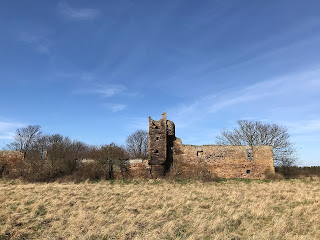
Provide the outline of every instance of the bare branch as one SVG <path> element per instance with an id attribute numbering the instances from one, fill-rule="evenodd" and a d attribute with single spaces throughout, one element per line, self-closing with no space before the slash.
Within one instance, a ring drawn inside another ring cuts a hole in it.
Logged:
<path id="1" fill-rule="evenodd" d="M 137 130 L 137 131 L 128 136 L 126 140 L 126 146 L 127 150 L 130 155 L 130 157 L 135 158 L 147 159 L 148 155 L 148 132 L 143 130 Z"/>
<path id="2" fill-rule="evenodd" d="M 261 122 L 257 121 L 239 120 L 241 121 L 237 121 L 238 127 L 232 130 L 222 130 L 220 136 L 217 136 L 217 143 L 223 145 L 246 145 L 250 146 L 265 145 L 269 145 L 273 146 L 274 150 L 274 160 L 276 165 L 283 166 L 290 166 L 294 165 L 297 161 L 297 157 L 296 150 L 293 143 L 290 140 L 290 136 L 288 132 L 287 128 L 274 124 L 265 124 Z"/>

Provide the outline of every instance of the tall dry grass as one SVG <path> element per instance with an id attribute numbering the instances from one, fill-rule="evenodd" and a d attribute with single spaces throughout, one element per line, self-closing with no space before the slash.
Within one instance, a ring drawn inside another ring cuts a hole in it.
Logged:
<path id="1" fill-rule="evenodd" d="M 231 180 L 220 182 L 207 183 L 183 181 L 177 182 L 170 182 L 157 180 L 128 182 L 124 181 L 75 184 L 71 183 L 27 184 L 16 182 L 0 182 L 0 239 L 175 239 L 320 239 L 320 181 L 294 180 L 273 182 L 257 181 L 241 181 Z"/>

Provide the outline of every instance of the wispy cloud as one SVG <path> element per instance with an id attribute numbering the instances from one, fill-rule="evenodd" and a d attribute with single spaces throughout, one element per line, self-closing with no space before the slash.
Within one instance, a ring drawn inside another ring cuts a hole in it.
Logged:
<path id="1" fill-rule="evenodd" d="M 209 108 L 209 113 L 214 113 L 224 109 L 230 106 L 247 102 L 249 102 L 264 98 L 273 95 L 277 95 L 282 93 L 284 88 L 281 87 L 282 84 L 287 81 L 287 77 L 283 78 L 278 78 L 266 81 L 242 88 L 236 90 L 230 93 L 225 93 L 225 97 L 220 98 L 216 103 L 212 104 Z"/>
<path id="2" fill-rule="evenodd" d="M 170 110 L 173 114 L 173 119 L 178 122 L 180 127 L 186 127 L 191 124 L 205 118 L 210 114 L 214 114 L 220 111 L 225 110 L 233 106 L 244 104 L 252 104 L 254 105 L 262 101 L 272 102 L 276 97 L 280 101 L 285 95 L 289 98 L 299 93 L 300 94 L 304 92 L 309 94 L 312 91 L 320 90 L 320 85 L 316 84 L 320 76 L 320 71 L 316 70 L 312 70 L 299 73 L 291 74 L 284 76 L 270 79 L 262 82 L 247 86 L 238 88 L 231 91 L 221 91 L 214 94 L 205 96 L 198 99 L 191 103 L 178 106 Z"/>
<path id="3" fill-rule="evenodd" d="M 114 97 L 119 95 L 124 96 L 128 96 L 130 95 L 125 92 L 127 89 L 124 85 L 114 84 L 94 84 L 93 86 L 85 88 L 80 88 L 74 91 L 75 94 L 89 94 L 98 96 L 102 98 L 102 99 Z M 127 108 L 127 105 L 118 103 L 100 103 L 102 107 L 112 112 L 117 112 L 122 111 Z"/>
<path id="4" fill-rule="evenodd" d="M 100 13 L 97 9 L 89 8 L 75 8 L 71 7 L 68 3 L 64 2 L 60 2 L 58 5 L 58 9 L 60 13 L 61 14 L 66 17 L 70 19 L 79 20 L 91 20 L 97 18 L 100 14 Z"/>
<path id="5" fill-rule="evenodd" d="M 97 84 L 93 87 L 87 88 L 82 88 L 75 90 L 75 93 L 78 94 L 95 94 L 99 95 L 104 98 L 111 97 L 123 92 L 124 91 L 126 90 L 126 87 L 122 85 L 115 85 L 111 84 L 105 85 Z"/>
<path id="6" fill-rule="evenodd" d="M 127 106 L 123 104 L 107 103 L 103 104 L 103 106 L 107 109 L 112 111 L 113 112 L 118 112 L 124 110 Z"/>
<path id="7" fill-rule="evenodd" d="M 291 132 L 295 134 L 306 133 L 312 133 L 319 132 L 320 130 L 320 119 L 310 119 L 312 120 L 307 120 L 292 122 L 283 122 L 283 124 L 289 128 Z"/>
<path id="8" fill-rule="evenodd" d="M 49 40 L 45 37 L 38 34 L 33 33 L 29 32 L 21 32 L 19 35 L 18 40 L 27 44 L 31 45 L 38 53 L 46 55 L 50 54 L 50 45 Z"/>
<path id="9" fill-rule="evenodd" d="M 42 54 L 48 55 L 50 52 L 49 47 L 44 45 L 37 45 L 35 48 L 37 52 L 41 53 Z"/>
<path id="10" fill-rule="evenodd" d="M 25 126 L 25 125 L 21 123 L 13 122 L 0 121 L 0 140 L 10 140 L 14 138 L 14 133 L 17 128 Z"/>
<path id="11" fill-rule="evenodd" d="M 124 89 L 124 87 L 122 86 L 111 86 L 113 87 L 109 87 L 100 89 L 95 89 L 93 90 L 95 94 L 96 93 L 102 95 L 104 97 L 110 97 L 115 95 L 123 91 Z"/>
<path id="12" fill-rule="evenodd" d="M 95 75 L 92 73 L 84 71 L 68 72 L 63 71 L 59 71 L 55 72 L 56 79 L 54 80 L 61 79 L 64 81 L 68 80 L 67 79 L 73 80 L 77 79 L 75 80 L 79 81 L 79 79 L 84 82 L 91 82 L 95 79 Z"/>
<path id="13" fill-rule="evenodd" d="M 236 55 L 231 55 L 226 52 L 226 54 L 214 54 L 210 55 L 210 58 L 202 58 L 198 51 L 196 51 L 192 48 L 187 48 L 182 45 L 175 48 L 173 52 L 167 57 L 170 58 L 177 59 L 185 63 L 177 66 L 174 73 L 170 74 L 169 79 L 176 80 L 183 79 L 184 81 L 198 78 L 199 79 L 206 79 L 222 74 L 244 70 L 253 71 L 255 66 L 259 66 L 260 63 L 265 65 L 265 68 L 278 65 L 288 66 L 289 62 L 293 61 L 295 58 L 291 56 L 292 53 L 299 52 L 300 49 L 304 49 L 308 45 L 312 45 L 316 46 L 320 39 L 319 31 L 315 31 L 318 27 L 320 23 L 319 18 L 310 17 L 309 19 L 303 22 L 286 29 L 280 33 L 278 31 L 271 34 L 266 38 L 258 39 L 253 43 L 238 49 Z M 214 39 L 210 39 L 210 45 L 215 45 L 214 41 L 220 39 L 218 37 Z M 225 28 L 217 30 L 224 31 Z M 302 62 L 299 67 L 302 67 Z M 309 57 L 311 60 L 311 55 Z"/>
<path id="14" fill-rule="evenodd" d="M 0 140 L 10 140 L 14 139 L 14 132 L 6 132 L 0 135 Z"/>

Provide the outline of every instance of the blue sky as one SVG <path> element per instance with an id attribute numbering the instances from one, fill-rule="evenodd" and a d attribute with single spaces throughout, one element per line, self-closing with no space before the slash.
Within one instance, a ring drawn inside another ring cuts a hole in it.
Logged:
<path id="1" fill-rule="evenodd" d="M 126 136 L 138 129 L 148 129 L 148 116 L 159 120 L 163 111 L 167 111 L 167 118 L 176 122 L 176 134 L 186 144 L 214 144 L 220 130 L 234 128 L 236 120 L 247 119 L 280 124 L 288 128 L 299 151 L 301 165 L 320 165 L 319 151 L 320 139 L 320 1 L 314 1 L 165 1 L 80 1 L 45 1 L 41 0 L 15 1 L 0 2 L 0 148 L 11 141 L 16 128 L 31 124 L 40 124 L 45 133 L 57 133 L 92 144 L 103 144 L 113 142 L 124 144 Z"/>

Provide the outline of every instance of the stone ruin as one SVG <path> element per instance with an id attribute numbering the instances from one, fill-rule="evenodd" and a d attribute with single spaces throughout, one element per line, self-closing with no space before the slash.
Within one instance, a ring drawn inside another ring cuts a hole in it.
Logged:
<path id="1" fill-rule="evenodd" d="M 148 160 L 135 159 L 133 160 L 128 160 L 128 175 L 125 177 L 140 178 L 160 178 L 168 176 L 174 176 L 182 178 L 189 178 L 196 177 L 200 174 L 210 175 L 214 177 L 227 178 L 248 178 L 255 179 L 264 178 L 264 174 L 267 170 L 271 173 L 275 173 L 273 155 L 273 146 L 256 146 L 252 147 L 248 146 L 222 145 L 203 145 L 199 146 L 193 145 L 184 145 L 180 139 L 175 136 L 175 124 L 166 118 L 166 113 L 164 112 L 161 119 L 157 121 L 149 117 L 149 153 Z M 0 151 L 0 170 L 8 169 L 15 170 L 15 166 L 19 161 L 23 159 L 23 153 L 16 151 Z"/>
<path id="2" fill-rule="evenodd" d="M 6 173 L 11 172 L 11 175 L 17 175 L 16 165 L 23 159 L 24 155 L 24 154 L 19 151 L 0 151 L 0 176 L 3 174 L 8 174 Z"/>
<path id="3" fill-rule="evenodd" d="M 176 175 L 186 178 L 205 173 L 214 176 L 222 178 L 263 178 L 266 171 L 274 173 L 273 146 L 256 146 L 252 147 L 248 146 L 216 145 L 204 145 L 200 146 L 190 145 L 184 145 L 180 139 L 175 137 L 175 124 L 171 121 L 166 119 L 166 113 L 164 112 L 161 119 L 157 121 L 149 117 L 149 153 L 148 162 L 144 161 L 138 162 L 137 160 L 130 167 L 131 176 L 144 176 L 154 178 L 160 178 L 165 176 Z"/>
<path id="4" fill-rule="evenodd" d="M 152 177 L 160 177 L 165 175 L 170 169 L 172 165 L 173 161 L 173 146 L 175 139 L 175 125 L 173 122 L 166 119 L 166 113 L 162 113 L 163 118 L 158 121 L 153 120 L 149 116 L 149 147 L 148 151 L 149 155 L 148 162 L 150 166 L 150 173 Z"/>

